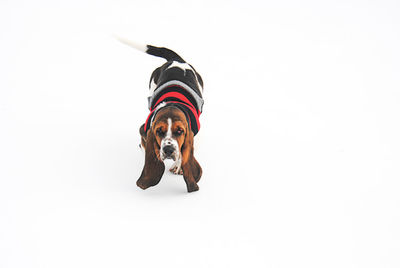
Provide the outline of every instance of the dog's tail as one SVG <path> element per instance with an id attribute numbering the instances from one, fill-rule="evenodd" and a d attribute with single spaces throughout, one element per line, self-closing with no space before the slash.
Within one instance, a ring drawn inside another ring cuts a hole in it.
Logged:
<path id="1" fill-rule="evenodd" d="M 166 59 L 168 61 L 177 61 L 182 63 L 186 63 L 185 62 L 182 57 L 181 58 L 178 54 L 171 50 L 167 48 L 161 47 L 157 47 L 150 45 L 145 45 L 137 43 L 132 41 L 115 35 L 115 38 L 119 40 L 121 42 L 129 46 L 137 49 L 148 54 Z"/>

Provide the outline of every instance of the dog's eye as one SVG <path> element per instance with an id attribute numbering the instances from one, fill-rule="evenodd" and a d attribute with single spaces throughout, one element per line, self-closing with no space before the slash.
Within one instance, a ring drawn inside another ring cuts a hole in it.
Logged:
<path id="1" fill-rule="evenodd" d="M 174 133 L 175 136 L 179 136 L 183 134 L 183 130 L 180 128 L 178 128 Z"/>
<path id="2" fill-rule="evenodd" d="M 156 133 L 157 135 L 162 137 L 163 136 L 166 134 L 164 133 L 166 132 L 162 131 L 162 128 L 158 128 L 156 131 Z"/>

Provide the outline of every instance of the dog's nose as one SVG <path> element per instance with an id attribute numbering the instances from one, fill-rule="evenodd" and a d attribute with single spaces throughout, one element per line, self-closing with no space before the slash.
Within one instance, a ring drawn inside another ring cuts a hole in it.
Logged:
<path id="1" fill-rule="evenodd" d="M 168 146 L 164 146 L 163 149 L 164 154 L 168 157 L 174 152 L 174 147 L 170 145 L 166 145 Z"/>

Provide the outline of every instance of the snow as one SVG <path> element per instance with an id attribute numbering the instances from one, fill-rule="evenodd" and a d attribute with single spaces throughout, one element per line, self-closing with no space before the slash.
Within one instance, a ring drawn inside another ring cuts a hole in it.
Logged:
<path id="1" fill-rule="evenodd" d="M 215 1 L 1 1 L 0 7 L 0 267 L 377 267 L 399 267 L 400 235 L 400 176 L 399 163 L 400 67 L 399 4 L 395 1 Z M 143 191 L 134 185 L 143 168 L 144 154 L 139 148 L 139 127 L 147 116 L 147 92 L 150 73 L 164 62 L 115 41 L 114 34 L 142 43 L 168 47 L 176 51 L 203 75 L 205 102 L 195 154 L 203 169 L 199 192 L 188 194 L 182 177 L 166 173 L 158 186 Z"/>

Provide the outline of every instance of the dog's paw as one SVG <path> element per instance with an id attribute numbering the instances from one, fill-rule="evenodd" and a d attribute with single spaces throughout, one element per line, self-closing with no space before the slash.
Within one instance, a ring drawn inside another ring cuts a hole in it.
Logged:
<path id="1" fill-rule="evenodd" d="M 177 161 L 176 160 L 170 169 L 169 168 L 170 172 L 171 172 L 176 175 L 183 175 L 183 171 L 181 167 L 181 161 L 180 157 Z"/>
<path id="2" fill-rule="evenodd" d="M 174 166 L 170 168 L 170 172 L 171 172 L 176 175 L 183 175 L 183 171 L 181 167 Z"/>

